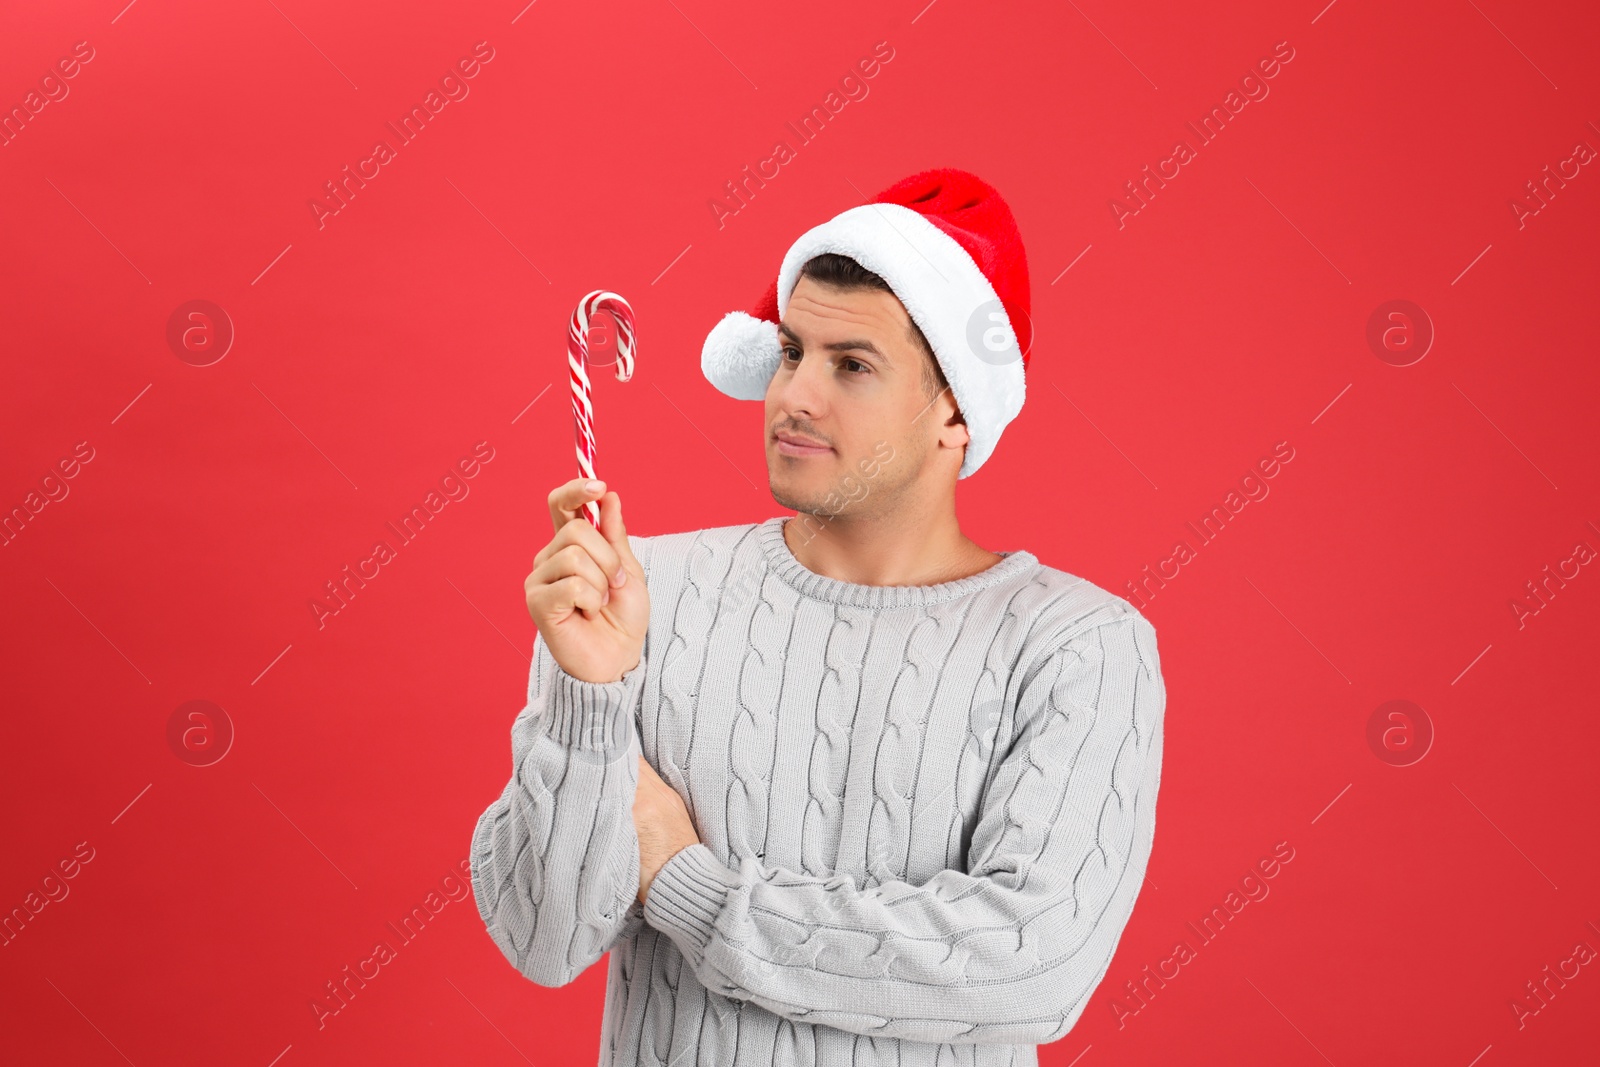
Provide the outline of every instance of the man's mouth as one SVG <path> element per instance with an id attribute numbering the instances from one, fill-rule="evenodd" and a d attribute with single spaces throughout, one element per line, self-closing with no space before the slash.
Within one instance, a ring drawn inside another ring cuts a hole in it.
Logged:
<path id="1" fill-rule="evenodd" d="M 813 456 L 827 453 L 832 451 L 831 447 L 801 436 L 784 433 L 774 435 L 778 450 L 781 454 L 795 456 Z"/>

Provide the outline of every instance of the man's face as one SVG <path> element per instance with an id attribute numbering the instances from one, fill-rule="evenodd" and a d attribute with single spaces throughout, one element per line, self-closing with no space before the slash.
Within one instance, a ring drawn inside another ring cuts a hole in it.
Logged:
<path id="1" fill-rule="evenodd" d="M 922 381 L 930 357 L 913 334 L 907 312 L 893 293 L 881 290 L 838 290 L 802 277 L 794 288 L 778 331 L 783 356 L 764 396 L 769 485 L 776 502 L 797 512 L 823 516 L 884 514 L 905 503 L 906 493 L 934 492 L 933 479 L 920 477 L 931 460 L 942 460 L 952 480 L 963 456 L 960 448 L 936 450 L 941 433 L 958 445 L 966 441 L 965 425 L 944 425 L 956 409 L 947 388 L 930 402 Z M 781 437 L 803 438 L 822 445 L 811 449 L 787 446 Z"/>

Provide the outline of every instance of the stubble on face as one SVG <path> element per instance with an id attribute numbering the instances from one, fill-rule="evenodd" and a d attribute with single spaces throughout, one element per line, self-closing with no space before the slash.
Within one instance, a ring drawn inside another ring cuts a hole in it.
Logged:
<path id="1" fill-rule="evenodd" d="M 886 435 L 878 440 L 873 451 L 861 456 L 835 458 L 834 475 L 821 485 L 805 484 L 799 479 L 787 480 L 776 470 L 769 470 L 769 489 L 775 501 L 782 507 L 826 521 L 842 518 L 862 520 L 895 513 L 908 491 L 918 480 L 928 450 L 926 442 L 913 434 L 894 439 Z M 798 433 L 806 433 L 802 427 L 791 427 Z"/>
<path id="2" fill-rule="evenodd" d="M 833 453 L 799 458 L 784 455 L 769 444 L 769 491 L 782 507 L 825 520 L 869 518 L 891 512 L 914 494 L 915 484 L 934 448 L 930 393 L 932 357 L 916 334 L 904 309 L 890 293 L 852 291 L 840 292 L 802 278 L 790 302 L 791 321 L 813 341 L 829 334 L 869 338 L 904 368 L 913 360 L 921 360 L 915 379 L 905 369 L 895 373 L 902 393 L 881 397 L 870 409 L 852 401 L 842 386 L 831 405 L 831 433 L 823 432 L 807 419 L 779 418 L 769 429 L 815 439 L 832 447 Z M 850 424 L 868 420 L 878 432 L 867 437 Z M 882 375 L 888 368 L 884 358 L 868 357 Z M 849 329 L 838 328 L 840 321 L 851 324 Z M 820 353 L 803 358 L 825 358 Z"/>

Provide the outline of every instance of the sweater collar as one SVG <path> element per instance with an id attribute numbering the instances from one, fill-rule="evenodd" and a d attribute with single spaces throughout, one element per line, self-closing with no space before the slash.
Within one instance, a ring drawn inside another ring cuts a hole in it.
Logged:
<path id="1" fill-rule="evenodd" d="M 1003 552 L 1001 561 L 978 573 L 959 579 L 928 585 L 872 585 L 847 582 L 812 572 L 795 557 L 784 539 L 783 528 L 789 517 L 777 516 L 764 521 L 757 528 L 759 542 L 769 567 L 780 579 L 803 595 L 826 602 L 873 609 L 928 605 L 950 601 L 1006 581 L 1027 575 L 1039 566 L 1037 558 L 1026 550 Z"/>

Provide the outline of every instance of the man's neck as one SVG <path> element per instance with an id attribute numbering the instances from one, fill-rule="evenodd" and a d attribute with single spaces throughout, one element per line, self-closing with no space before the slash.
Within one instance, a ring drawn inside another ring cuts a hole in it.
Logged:
<path id="1" fill-rule="evenodd" d="M 900 512 L 892 516 L 814 516 L 802 513 L 784 524 L 784 540 L 795 558 L 811 572 L 849 583 L 879 586 L 931 585 L 965 578 L 988 569 L 1004 558 L 972 542 L 961 531 L 952 510 L 939 515 L 913 519 Z"/>

